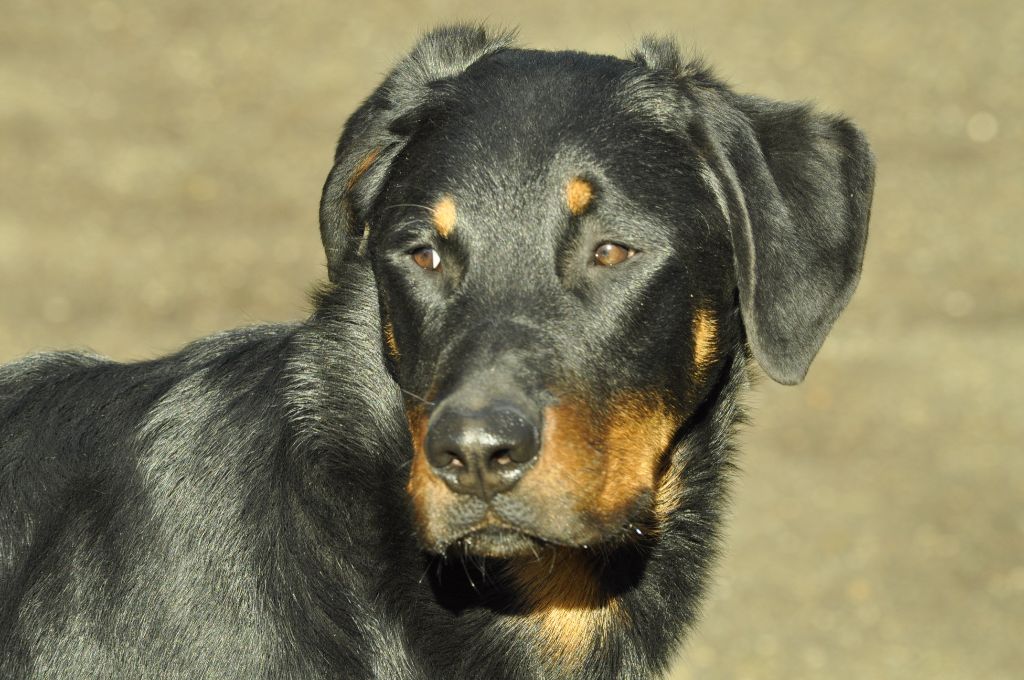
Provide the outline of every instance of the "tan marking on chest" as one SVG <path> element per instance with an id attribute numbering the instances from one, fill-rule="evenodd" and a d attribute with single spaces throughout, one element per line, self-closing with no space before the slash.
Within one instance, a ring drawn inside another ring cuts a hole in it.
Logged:
<path id="1" fill-rule="evenodd" d="M 509 568 L 516 587 L 529 611 L 526 619 L 534 626 L 539 639 L 539 647 L 546 660 L 553 665 L 580 662 L 607 635 L 617 616 L 622 615 L 619 603 L 604 592 L 598 578 L 586 555 L 575 549 L 557 548 L 553 552 L 535 561 L 514 562 Z"/>

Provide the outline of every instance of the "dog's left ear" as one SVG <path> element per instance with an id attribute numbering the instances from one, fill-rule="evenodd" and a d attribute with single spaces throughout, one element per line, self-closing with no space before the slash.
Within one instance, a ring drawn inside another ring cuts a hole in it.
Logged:
<path id="1" fill-rule="evenodd" d="M 655 77 L 672 83 L 669 88 L 633 88 L 634 93 L 669 92 L 669 97 L 646 107 L 660 123 L 668 111 L 673 120 L 686 120 L 686 134 L 706 163 L 729 222 L 741 315 L 752 354 L 769 376 L 783 384 L 800 383 L 834 322 L 849 300 L 858 282 L 863 259 L 874 181 L 874 159 L 864 135 L 847 119 L 818 113 L 808 106 L 737 94 L 715 77 L 700 60 L 685 61 L 674 42 L 647 36 L 630 57 Z"/>
<path id="2" fill-rule="evenodd" d="M 729 223 L 741 315 L 752 353 L 768 375 L 782 384 L 800 383 L 831 327 L 853 293 L 861 272 L 874 182 L 874 160 L 866 139 L 848 119 L 817 113 L 809 105 L 780 102 L 734 93 L 699 60 L 684 61 L 675 42 L 646 36 L 632 53 L 631 59 L 663 82 L 660 88 L 633 88 L 633 93 L 670 92 L 669 97 L 646 107 L 658 122 L 669 112 L 669 118 L 686 121 L 686 134 L 710 169 L 713 188 L 722 202 Z"/>
<path id="3" fill-rule="evenodd" d="M 843 117 L 824 115 L 803 104 L 785 103 L 724 91 L 722 99 L 733 108 L 720 128 L 712 125 L 729 184 L 730 226 L 742 318 L 753 354 L 769 376 L 782 384 L 800 383 L 833 324 L 849 300 L 860 278 L 874 183 L 874 159 L 865 138 L 855 126 Z"/>
<path id="4" fill-rule="evenodd" d="M 400 61 L 376 90 L 347 121 L 336 150 L 333 166 L 325 183 L 320 204 L 320 231 L 326 253 L 330 280 L 338 281 L 345 260 L 360 250 L 369 229 L 367 214 L 386 182 L 393 161 L 411 137 L 424 113 L 443 98 L 443 81 L 458 75 L 476 61 L 510 46 L 514 37 L 513 32 L 492 33 L 479 26 L 451 25 L 437 28 L 424 35 L 407 56 Z"/>

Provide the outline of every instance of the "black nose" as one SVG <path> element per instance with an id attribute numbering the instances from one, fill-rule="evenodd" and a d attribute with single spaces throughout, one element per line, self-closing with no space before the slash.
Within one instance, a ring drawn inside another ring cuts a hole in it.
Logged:
<path id="1" fill-rule="evenodd" d="M 425 442 L 426 456 L 434 471 L 454 492 L 473 495 L 486 500 L 513 487 L 529 468 L 537 457 L 540 445 L 537 423 L 523 409 L 509 402 L 494 401 L 479 407 L 472 407 L 456 403 L 442 404 L 431 420 Z"/>

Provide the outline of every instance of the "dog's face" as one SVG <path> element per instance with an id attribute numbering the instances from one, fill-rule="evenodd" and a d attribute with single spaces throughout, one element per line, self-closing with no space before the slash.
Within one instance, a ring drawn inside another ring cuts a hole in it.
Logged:
<path id="1" fill-rule="evenodd" d="M 399 384 L 405 391 L 415 453 L 409 487 L 426 544 L 441 549 L 459 539 L 473 550 L 494 553 L 527 550 L 532 539 L 571 545 L 595 544 L 629 535 L 647 523 L 667 449 L 713 356 L 718 319 L 732 292 L 728 237 L 712 188 L 701 180 L 692 148 L 614 103 L 615 65 L 604 65 L 597 82 L 581 80 L 573 70 L 509 68 L 502 54 L 468 68 L 393 164 L 368 244 L 381 296 L 385 332 Z"/>
<path id="2" fill-rule="evenodd" d="M 423 546 L 440 553 L 457 544 L 473 554 L 500 556 L 532 554 L 542 545 L 584 546 L 622 542 L 646 531 L 678 490 L 679 470 L 670 473 L 672 442 L 746 332 L 757 357 L 781 381 L 799 379 L 820 343 L 821 330 L 852 276 L 819 261 L 829 250 L 851 248 L 858 268 L 863 235 L 823 234 L 824 245 L 788 261 L 780 249 L 807 247 L 776 223 L 825 208 L 784 201 L 790 188 L 805 200 L 835 201 L 839 186 L 777 187 L 763 157 L 753 167 L 735 155 L 758 152 L 736 127 L 742 117 L 720 101 L 726 93 L 685 93 L 678 73 L 672 78 L 648 64 L 585 55 L 502 50 L 500 42 L 463 33 L 429 37 L 350 121 L 325 192 L 321 218 L 333 277 L 340 276 L 346 258 L 368 257 L 378 284 L 386 362 L 405 397 L 413 453 L 408 488 Z M 761 303 L 752 278 L 787 279 L 786 266 L 827 281 L 809 321 L 790 314 L 791 322 L 812 327 L 803 335 L 778 331 L 774 299 Z M 429 40 L 458 63 L 409 92 L 412 66 L 436 62 Z M 837 168 L 842 163 L 811 134 L 794 130 L 809 139 L 785 142 L 806 147 Z M 763 237 L 753 233 L 762 211 L 769 230 Z M 723 110 L 701 112 L 713 98 Z"/>

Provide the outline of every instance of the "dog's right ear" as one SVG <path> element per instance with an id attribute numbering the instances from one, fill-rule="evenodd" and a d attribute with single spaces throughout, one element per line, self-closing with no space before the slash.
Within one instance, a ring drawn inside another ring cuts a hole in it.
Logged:
<path id="1" fill-rule="evenodd" d="M 333 166 L 325 182 L 320 203 L 320 233 L 326 253 L 330 280 L 337 281 L 346 260 L 361 251 L 370 228 L 366 216 L 387 180 L 392 162 L 415 131 L 416 112 L 430 106 L 441 94 L 437 84 L 461 73 L 478 59 L 506 48 L 512 44 L 514 33 L 493 34 L 479 26 L 452 25 L 440 27 L 426 34 L 389 74 L 384 81 L 347 121 L 336 150 Z"/>

